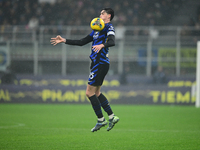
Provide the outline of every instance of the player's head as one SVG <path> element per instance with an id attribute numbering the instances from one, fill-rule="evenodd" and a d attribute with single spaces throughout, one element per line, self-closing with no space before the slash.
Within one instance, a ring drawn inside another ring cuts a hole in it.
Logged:
<path id="1" fill-rule="evenodd" d="M 103 12 L 108 14 L 109 16 L 110 22 L 114 17 L 114 12 L 112 8 L 103 8 L 101 12 L 102 13 Z"/>

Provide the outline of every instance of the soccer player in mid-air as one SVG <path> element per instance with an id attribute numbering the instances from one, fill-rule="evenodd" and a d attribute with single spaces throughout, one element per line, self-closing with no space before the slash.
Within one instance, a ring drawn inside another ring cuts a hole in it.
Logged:
<path id="1" fill-rule="evenodd" d="M 100 18 L 104 21 L 105 25 L 104 29 L 98 32 L 93 30 L 91 33 L 84 38 L 77 40 L 66 39 L 62 37 L 59 35 L 54 38 L 51 38 L 51 44 L 55 45 L 59 43 L 64 43 L 70 45 L 75 45 L 82 46 L 90 42 L 92 42 L 91 54 L 90 53 L 91 64 L 90 68 L 91 72 L 90 73 L 86 90 L 86 95 L 89 99 L 97 117 L 98 118 L 97 123 L 95 127 L 90 130 L 93 132 L 98 130 L 103 126 L 107 125 L 107 121 L 104 117 L 101 108 L 101 106 L 108 115 L 109 119 L 109 124 L 107 130 L 108 131 L 110 131 L 119 120 L 119 117 L 115 116 L 113 112 L 109 103 L 107 99 L 100 91 L 103 81 L 109 69 L 109 60 L 108 55 L 109 47 L 114 46 L 115 44 L 115 31 L 113 26 L 110 21 L 113 19 L 114 15 L 114 11 L 110 8 L 103 8 L 100 14 Z"/>

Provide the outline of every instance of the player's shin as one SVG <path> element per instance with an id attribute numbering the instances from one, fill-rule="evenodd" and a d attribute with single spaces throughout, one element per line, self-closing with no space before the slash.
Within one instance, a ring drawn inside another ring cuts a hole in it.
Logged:
<path id="1" fill-rule="evenodd" d="M 102 122 L 104 118 L 101 110 L 101 105 L 99 101 L 99 100 L 96 95 L 92 95 L 94 96 L 89 97 L 89 99 L 92 105 L 93 109 L 95 113 L 98 118 L 99 122 L 100 121 L 102 120 Z"/>
<path id="2" fill-rule="evenodd" d="M 109 118 L 109 119 L 113 118 L 114 115 L 112 110 L 106 97 L 101 93 L 98 98 L 100 102 L 102 107 L 107 114 L 108 114 Z"/>

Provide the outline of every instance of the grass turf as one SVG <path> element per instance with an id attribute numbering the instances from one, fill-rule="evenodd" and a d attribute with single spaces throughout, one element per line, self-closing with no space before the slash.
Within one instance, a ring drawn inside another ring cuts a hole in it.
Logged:
<path id="1" fill-rule="evenodd" d="M 96 118 L 91 106 L 89 105 L 49 104 L 0 104 L 0 149 L 3 150 L 78 150 L 97 150 L 101 149 L 114 150 L 164 150 L 200 150 L 200 109 L 198 109 L 193 106 L 151 106 L 117 105 L 112 105 L 112 108 L 116 114 L 120 117 L 120 120 L 111 131 L 107 132 L 105 126 L 98 131 L 93 133 L 90 130 L 96 125 Z M 107 119 L 108 119 L 105 113 L 104 113 Z"/>

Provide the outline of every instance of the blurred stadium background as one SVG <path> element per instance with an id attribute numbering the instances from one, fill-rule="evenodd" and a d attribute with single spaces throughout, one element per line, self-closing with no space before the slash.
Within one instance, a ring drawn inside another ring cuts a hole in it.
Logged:
<path id="1" fill-rule="evenodd" d="M 161 104 L 194 105 L 195 101 L 196 60 L 197 42 L 200 38 L 200 0 L 119 0 L 114 3 L 112 1 L 102 0 L 89 1 L 83 0 L 0 0 L 0 67 L 1 71 L 0 102 L 40 102 L 44 103 L 49 102 L 53 102 L 88 103 L 84 94 L 85 89 L 89 72 L 90 61 L 89 58 L 91 44 L 81 47 L 62 44 L 53 47 L 50 43 L 50 38 L 59 34 L 67 38 L 78 39 L 82 38 L 91 32 L 89 25 L 91 20 L 99 15 L 100 10 L 104 7 L 112 7 L 115 12 L 115 17 L 112 22 L 116 31 L 116 46 L 111 48 L 109 57 L 111 61 L 110 70 L 104 83 L 103 90 L 112 103 L 133 104 Z"/>

